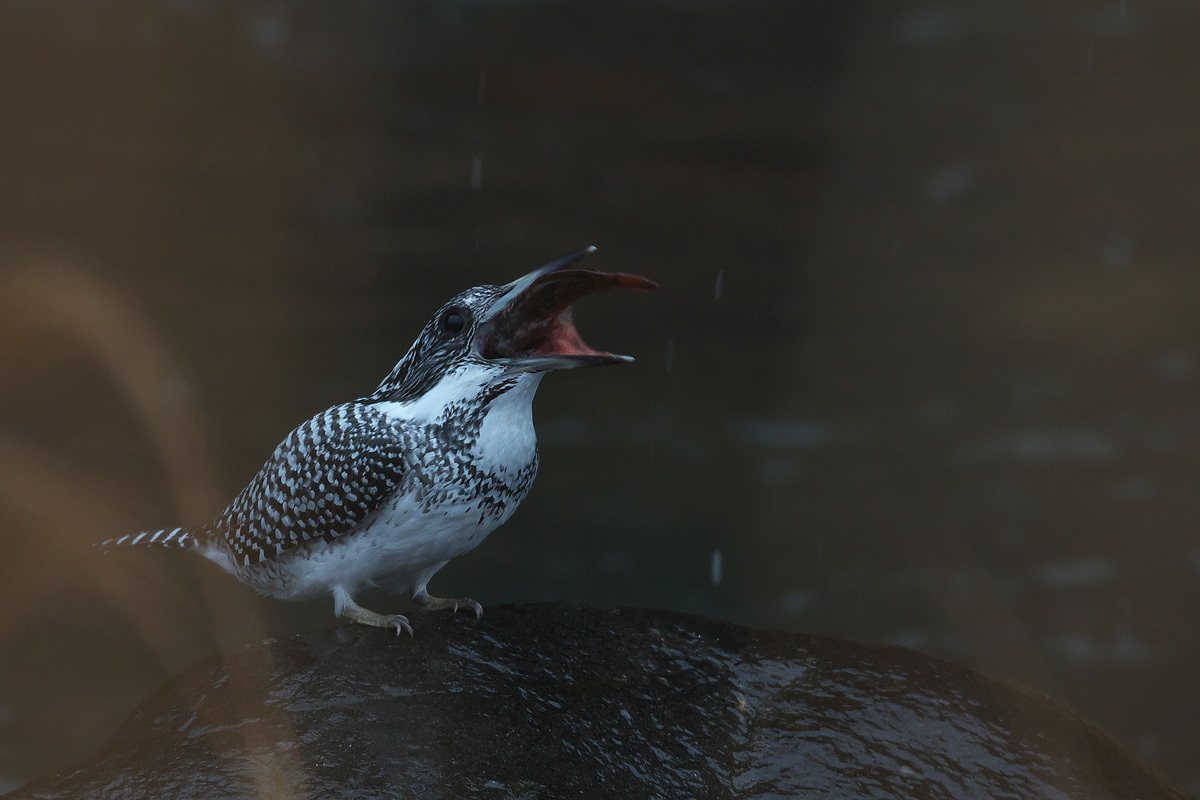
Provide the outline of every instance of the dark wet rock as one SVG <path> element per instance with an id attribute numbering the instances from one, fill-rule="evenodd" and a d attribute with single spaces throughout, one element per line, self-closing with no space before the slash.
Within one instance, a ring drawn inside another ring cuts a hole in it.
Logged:
<path id="1" fill-rule="evenodd" d="M 268 641 L 190 668 L 147 700 L 89 765 L 31 783 L 12 798 L 561 798 L 570 797 L 663 798 L 884 797 L 907 798 L 1184 798 L 1099 729 L 1059 702 L 906 649 L 792 634 L 769 633 L 675 613 L 643 610 L 602 611 L 566 605 L 492 607 L 481 621 L 442 613 L 415 615 L 416 640 L 356 626 Z"/>

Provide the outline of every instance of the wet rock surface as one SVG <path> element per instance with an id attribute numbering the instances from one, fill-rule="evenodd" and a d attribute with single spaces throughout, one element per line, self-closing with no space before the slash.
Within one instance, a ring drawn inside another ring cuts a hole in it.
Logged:
<path id="1" fill-rule="evenodd" d="M 943 798 L 1184 798 L 1095 726 L 1055 700 L 903 648 L 756 630 L 677 613 L 634 609 L 607 611 L 559 604 L 492 607 L 481 621 L 443 613 L 414 615 L 415 639 L 354 626 L 272 640 L 188 668 L 147 700 L 89 765 L 34 781 L 11 798 L 309 798 L 551 798 L 562 797 L 681 798 L 864 797 Z"/>

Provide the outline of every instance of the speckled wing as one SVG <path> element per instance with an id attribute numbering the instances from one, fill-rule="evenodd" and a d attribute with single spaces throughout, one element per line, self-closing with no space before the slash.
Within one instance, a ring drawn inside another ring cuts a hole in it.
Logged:
<path id="1" fill-rule="evenodd" d="M 333 407 L 297 427 L 276 449 L 261 470 L 213 524 L 211 532 L 223 541 L 237 565 L 250 566 L 313 540 L 330 541 L 353 530 L 398 487 L 405 473 L 405 437 L 402 429 L 368 404 L 356 402 Z"/>

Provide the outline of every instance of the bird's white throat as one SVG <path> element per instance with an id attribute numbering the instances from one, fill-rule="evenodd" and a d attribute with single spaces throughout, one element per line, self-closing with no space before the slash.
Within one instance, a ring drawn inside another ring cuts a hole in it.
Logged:
<path id="1" fill-rule="evenodd" d="M 536 434 L 533 426 L 532 407 L 533 398 L 544 373 L 522 373 L 515 376 L 515 384 L 490 401 L 482 420 L 474 450 L 478 465 L 486 470 L 503 467 L 520 468 L 530 460 L 536 447 Z M 456 415 L 474 413 L 497 381 L 496 371 L 471 366 L 445 375 L 431 390 L 410 401 L 377 403 L 376 407 L 398 423 L 435 425 L 451 422 Z"/>
<path id="2" fill-rule="evenodd" d="M 533 422 L 532 402 L 543 373 L 524 373 L 519 377 L 515 386 L 493 401 L 483 419 L 475 448 L 480 466 L 487 471 L 502 469 L 518 469 L 526 465 L 533 458 L 536 451 L 536 435 Z"/>

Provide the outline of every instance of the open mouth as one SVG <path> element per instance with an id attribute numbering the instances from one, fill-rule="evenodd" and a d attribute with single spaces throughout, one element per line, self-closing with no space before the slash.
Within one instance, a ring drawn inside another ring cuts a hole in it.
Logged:
<path id="1" fill-rule="evenodd" d="M 567 268 L 595 248 L 589 248 L 556 261 L 510 284 L 511 288 L 494 306 L 481 339 L 481 354 L 488 360 L 503 360 L 518 368 L 528 371 L 539 371 L 630 362 L 632 358 L 594 349 L 583 340 L 572 320 L 571 304 L 585 296 L 615 289 L 651 290 L 657 287 L 656 283 L 642 276 L 624 273 L 609 273 Z"/>

